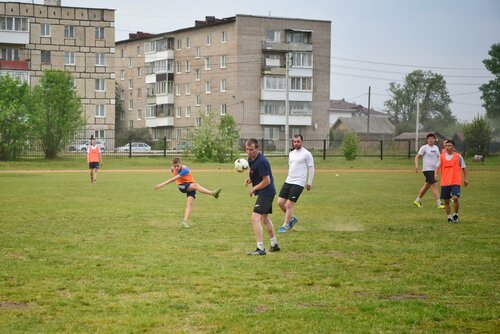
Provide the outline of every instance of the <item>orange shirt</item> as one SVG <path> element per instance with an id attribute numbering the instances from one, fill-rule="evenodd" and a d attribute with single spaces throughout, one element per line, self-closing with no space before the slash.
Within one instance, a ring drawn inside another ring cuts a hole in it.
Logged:
<path id="1" fill-rule="evenodd" d="M 191 174 L 189 168 L 183 165 L 180 171 L 180 173 L 177 173 L 177 170 L 174 168 L 172 168 L 172 173 L 173 171 L 174 176 L 180 175 L 182 176 L 178 179 L 176 181 L 177 184 L 181 184 L 189 182 L 189 183 L 193 183 L 195 182 L 194 178 Z"/>
<path id="2" fill-rule="evenodd" d="M 97 146 L 93 147 L 91 144 L 88 149 L 88 162 L 99 162 L 100 160 L 100 148 Z"/>
<path id="3" fill-rule="evenodd" d="M 460 154 L 455 152 L 451 160 L 447 161 L 444 154 L 440 154 L 441 182 L 441 186 L 457 185 L 461 185 L 462 181 L 462 172 L 461 167 L 459 161 Z"/>

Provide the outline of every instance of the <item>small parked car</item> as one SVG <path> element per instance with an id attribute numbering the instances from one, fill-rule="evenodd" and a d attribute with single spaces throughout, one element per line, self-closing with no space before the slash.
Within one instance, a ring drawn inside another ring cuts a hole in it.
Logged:
<path id="1" fill-rule="evenodd" d="M 149 152 L 151 151 L 151 147 L 147 144 L 143 142 L 132 142 L 132 152 Z M 115 148 L 116 152 L 129 152 L 130 150 L 130 144 L 126 144 L 126 145 L 119 147 L 117 147 Z"/>
<path id="2" fill-rule="evenodd" d="M 75 144 L 69 147 L 69 151 L 82 151 L 87 152 L 88 148 L 90 145 L 90 140 L 86 140 L 81 144 Z M 105 142 L 101 140 L 96 140 L 96 146 L 100 147 L 102 153 L 104 153 L 106 150 Z"/>
<path id="3" fill-rule="evenodd" d="M 191 148 L 191 143 L 187 141 L 183 141 L 174 146 L 174 150 L 184 151 L 185 150 L 190 150 Z"/>

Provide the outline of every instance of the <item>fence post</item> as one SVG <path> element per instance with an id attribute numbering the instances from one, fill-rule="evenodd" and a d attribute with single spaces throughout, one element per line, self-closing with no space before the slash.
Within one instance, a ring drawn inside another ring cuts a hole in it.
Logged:
<path id="1" fill-rule="evenodd" d="M 326 139 L 323 139 L 323 160 L 326 160 Z"/>
<path id="2" fill-rule="evenodd" d="M 131 158 L 132 156 L 132 138 L 129 138 L 129 153 L 128 157 Z"/>
<path id="3" fill-rule="evenodd" d="M 262 153 L 264 156 L 265 146 L 264 138 L 261 138 L 261 143 Z"/>
<path id="4" fill-rule="evenodd" d="M 380 140 L 380 160 L 383 160 L 383 140 Z"/>
<path id="5" fill-rule="evenodd" d="M 166 157 L 167 142 L 167 138 L 165 135 L 163 139 L 164 149 L 163 156 Z"/>
<path id="6" fill-rule="evenodd" d="M 411 156 L 411 141 L 408 141 L 408 158 L 412 157 Z"/>

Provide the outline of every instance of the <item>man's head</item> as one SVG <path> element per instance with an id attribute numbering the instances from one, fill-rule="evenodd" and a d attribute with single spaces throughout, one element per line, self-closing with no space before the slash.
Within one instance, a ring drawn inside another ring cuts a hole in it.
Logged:
<path id="1" fill-rule="evenodd" d="M 255 159 L 257 156 L 259 152 L 259 144 L 257 139 L 253 138 L 246 140 L 246 152 L 249 158 L 251 159 Z"/>
<path id="2" fill-rule="evenodd" d="M 294 134 L 292 141 L 294 149 L 298 150 L 302 148 L 303 143 L 303 139 L 302 135 L 298 134 L 296 134 L 295 136 Z"/>
<path id="3" fill-rule="evenodd" d="M 453 153 L 455 146 L 455 144 L 453 140 L 447 140 L 445 144 L 445 148 L 448 154 L 449 153 Z"/>
<path id="4" fill-rule="evenodd" d="M 433 133 L 429 133 L 426 138 L 427 140 L 427 144 L 431 146 L 433 146 L 434 145 L 436 141 L 435 136 Z"/>
<path id="5" fill-rule="evenodd" d="M 174 158 L 172 161 L 172 167 L 178 171 L 180 170 L 182 166 L 181 164 L 181 160 L 178 158 Z"/>

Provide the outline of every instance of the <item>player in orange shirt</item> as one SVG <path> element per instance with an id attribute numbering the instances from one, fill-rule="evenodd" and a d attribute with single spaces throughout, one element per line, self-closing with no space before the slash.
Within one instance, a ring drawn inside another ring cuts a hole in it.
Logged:
<path id="1" fill-rule="evenodd" d="M 220 189 L 216 189 L 215 191 L 211 191 L 203 187 L 197 183 L 196 184 L 194 178 L 192 175 L 190 169 L 186 166 L 182 165 L 179 158 L 174 158 L 172 161 L 172 165 L 171 170 L 174 175 L 173 177 L 159 184 L 155 185 L 154 189 L 156 190 L 162 187 L 171 183 L 176 182 L 178 186 L 179 191 L 186 194 L 187 198 L 186 207 L 183 221 L 182 222 L 181 227 L 190 228 L 189 219 L 191 212 L 193 203 L 196 196 L 196 190 L 204 194 L 211 195 L 217 199 L 219 197 Z"/>
<path id="2" fill-rule="evenodd" d="M 89 166 L 91 183 L 96 183 L 96 179 L 98 170 L 100 166 L 100 164 L 103 165 L 101 151 L 99 146 L 96 145 L 96 139 L 92 136 L 90 140 L 91 142 L 87 150 L 87 162 Z"/>

